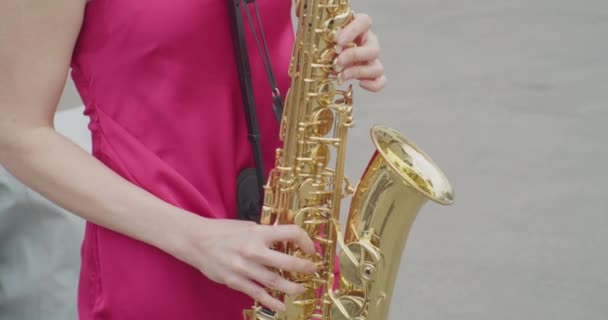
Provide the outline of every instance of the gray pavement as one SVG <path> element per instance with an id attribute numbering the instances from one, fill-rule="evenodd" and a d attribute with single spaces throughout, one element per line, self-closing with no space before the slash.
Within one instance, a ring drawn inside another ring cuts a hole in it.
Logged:
<path id="1" fill-rule="evenodd" d="M 456 189 L 456 203 L 449 208 L 431 204 L 424 208 L 411 233 L 399 275 L 390 320 L 524 319 L 579 320 L 608 319 L 608 255 L 606 251 L 608 222 L 607 177 L 608 98 L 608 2 L 597 0 L 572 1 L 560 0 L 461 0 L 353 1 L 354 9 L 371 15 L 383 46 L 383 57 L 390 83 L 386 91 L 376 95 L 358 90 L 355 97 L 357 126 L 352 130 L 348 164 L 349 177 L 358 177 L 371 153 L 368 129 L 374 123 L 390 124 L 415 141 L 437 161 Z M 64 107 L 80 103 L 70 86 L 61 101 Z"/>

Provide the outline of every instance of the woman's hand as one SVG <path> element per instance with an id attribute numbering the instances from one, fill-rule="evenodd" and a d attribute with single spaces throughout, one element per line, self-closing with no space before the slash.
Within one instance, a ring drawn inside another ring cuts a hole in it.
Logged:
<path id="1" fill-rule="evenodd" d="M 317 253 L 314 244 L 305 231 L 294 225 L 267 226 L 239 220 L 227 220 L 205 219 L 196 216 L 188 222 L 186 235 L 187 239 L 185 245 L 176 256 L 199 270 L 210 279 L 246 294 L 267 307 L 276 311 L 283 311 L 285 307 L 283 303 L 269 295 L 263 286 L 281 291 L 289 295 L 297 295 L 304 292 L 304 286 L 289 281 L 268 269 L 274 268 L 292 272 L 311 273 L 316 271 L 315 265 L 310 261 L 281 253 L 270 248 L 275 242 L 290 242 L 296 244 L 301 250 L 310 255 Z"/>
<path id="2" fill-rule="evenodd" d="M 337 63 L 342 69 L 340 77 L 342 81 L 354 79 L 359 81 L 360 86 L 368 91 L 377 92 L 384 88 L 387 81 L 384 72 L 384 68 L 379 59 L 380 52 L 380 48 L 377 36 L 371 30 L 372 20 L 367 14 L 356 14 L 354 20 L 343 28 L 339 33 L 337 37 L 337 44 L 345 49 L 339 54 Z M 354 47 L 348 47 L 352 43 L 357 45 Z"/>

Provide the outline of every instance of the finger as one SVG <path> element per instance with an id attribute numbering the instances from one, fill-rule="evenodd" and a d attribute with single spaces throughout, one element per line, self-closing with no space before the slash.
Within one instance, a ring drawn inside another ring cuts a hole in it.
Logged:
<path id="1" fill-rule="evenodd" d="M 364 80 L 360 81 L 360 87 L 361 87 L 369 91 L 376 92 L 377 92 L 384 88 L 387 82 L 387 80 L 385 76 L 384 75 L 379 78 L 372 80 Z"/>
<path id="2" fill-rule="evenodd" d="M 277 299 L 273 298 L 266 290 L 257 284 L 250 280 L 243 277 L 237 276 L 233 276 L 229 281 L 225 281 L 227 286 L 233 289 L 244 293 L 270 309 L 277 311 L 285 311 L 285 306 L 282 302 Z"/>
<path id="3" fill-rule="evenodd" d="M 316 265 L 311 261 L 282 253 L 277 251 L 268 249 L 262 253 L 257 257 L 253 260 L 265 266 L 291 272 L 310 273 L 314 273 L 317 269 Z"/>
<path id="4" fill-rule="evenodd" d="M 368 15 L 364 14 L 355 14 L 355 19 L 344 27 L 338 34 L 336 41 L 339 46 L 345 46 L 355 41 L 354 40 L 358 37 L 364 33 L 371 28 L 372 20 Z"/>
<path id="5" fill-rule="evenodd" d="M 373 61 L 379 58 L 380 54 L 380 49 L 378 41 L 376 35 L 370 34 L 367 41 L 363 46 L 347 48 L 339 54 L 337 63 L 344 68 L 357 63 Z"/>
<path id="6" fill-rule="evenodd" d="M 359 37 L 355 38 L 355 41 L 358 45 L 365 44 L 368 40 L 367 41 L 369 34 L 374 34 L 370 31 L 366 32 L 363 32 Z"/>
<path id="7" fill-rule="evenodd" d="M 382 64 L 379 60 L 375 60 L 372 62 L 367 64 L 355 65 L 345 69 L 341 72 L 340 76 L 343 82 L 352 79 L 367 80 L 371 80 L 376 79 L 380 77 L 384 74 L 384 68 Z"/>
<path id="8" fill-rule="evenodd" d="M 301 249 L 306 253 L 311 255 L 316 253 L 315 247 L 313 242 L 308 235 L 303 229 L 296 225 L 280 225 L 276 226 L 271 226 L 266 229 L 266 240 L 271 243 L 275 242 L 286 241 L 292 242 L 296 244 Z"/>
<path id="9" fill-rule="evenodd" d="M 250 264 L 249 267 L 243 270 L 247 276 L 253 280 L 258 282 L 266 286 L 266 287 L 281 291 L 291 296 L 301 295 L 305 290 L 305 287 L 303 285 L 292 282 L 284 278 L 277 273 L 271 271 L 265 267 L 261 265 L 257 264 Z"/>

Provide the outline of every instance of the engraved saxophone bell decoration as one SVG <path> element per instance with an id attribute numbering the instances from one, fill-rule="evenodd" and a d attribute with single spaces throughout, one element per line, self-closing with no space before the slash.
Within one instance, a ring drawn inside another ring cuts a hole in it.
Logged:
<path id="1" fill-rule="evenodd" d="M 338 30 L 354 18 L 348 0 L 299 0 L 296 4 L 298 24 L 289 72 L 292 82 L 287 94 L 280 135 L 283 146 L 276 151 L 275 167 L 271 171 L 265 187 L 261 223 L 269 225 L 280 224 L 297 224 L 305 230 L 320 249 L 317 255 L 310 257 L 291 244 L 276 244 L 274 249 L 284 253 L 313 260 L 318 264 L 318 271 L 311 275 L 293 274 L 278 270 L 281 276 L 304 285 L 307 291 L 299 296 L 289 297 L 275 290 L 268 291 L 284 302 L 287 308 L 285 312 L 271 312 L 256 302 L 252 308 L 244 311 L 244 320 L 386 320 L 402 255 L 409 232 L 420 209 L 430 200 L 439 204 L 447 205 L 453 203 L 453 192 L 449 182 L 435 163 L 420 148 L 393 129 L 383 126 L 374 126 L 371 130 L 371 137 L 376 149 L 354 191 L 344 174 L 348 128 L 353 126 L 352 107 L 352 87 L 339 89 L 335 68 L 336 47 L 334 36 Z M 351 194 L 352 198 L 344 230 L 340 224 L 340 208 L 342 199 Z M 339 265 L 339 274 L 334 272 Z"/>

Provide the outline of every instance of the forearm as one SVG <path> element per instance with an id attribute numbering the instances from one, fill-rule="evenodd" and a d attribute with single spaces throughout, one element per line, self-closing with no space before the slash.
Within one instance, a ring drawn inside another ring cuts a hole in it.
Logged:
<path id="1" fill-rule="evenodd" d="M 85 11 L 85 0 L 57 0 L 53 1 L 37 0 L 1 0 L 0 5 L 0 164 L 26 185 L 60 206 L 87 220 L 157 247 L 171 254 L 175 254 L 175 246 L 185 239 L 181 230 L 186 229 L 185 235 L 207 231 L 188 229 L 188 224 L 193 225 L 193 221 L 201 222 L 202 218 L 179 209 L 157 198 L 119 176 L 78 146 L 52 129 L 53 120 L 61 94 L 64 89 L 75 46 L 79 36 Z M 196 229 L 208 228 L 206 222 L 198 223 Z"/>
<path id="2" fill-rule="evenodd" d="M 174 251 L 179 244 L 179 232 L 183 228 L 185 212 L 159 199 L 142 189 L 132 184 L 109 169 L 85 151 L 49 127 L 23 129 L 5 136 L 0 143 L 0 162 L 10 172 L 25 184 L 65 209 L 87 220 L 142 241 L 169 252 Z"/>

